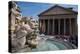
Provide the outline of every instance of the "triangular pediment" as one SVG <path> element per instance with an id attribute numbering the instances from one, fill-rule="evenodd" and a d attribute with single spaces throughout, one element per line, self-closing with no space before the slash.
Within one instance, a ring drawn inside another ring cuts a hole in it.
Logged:
<path id="1" fill-rule="evenodd" d="M 66 8 L 59 6 L 55 6 L 53 7 L 52 7 L 49 9 L 41 13 L 40 15 L 49 15 L 62 14 L 67 14 L 76 13 L 74 11 L 68 8 Z"/>

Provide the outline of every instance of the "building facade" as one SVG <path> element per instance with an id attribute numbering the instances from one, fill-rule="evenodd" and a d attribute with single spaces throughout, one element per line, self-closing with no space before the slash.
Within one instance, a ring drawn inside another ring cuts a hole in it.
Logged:
<path id="1" fill-rule="evenodd" d="M 77 26 L 78 26 L 77 23 L 77 15 L 78 13 L 77 12 L 72 10 L 72 8 L 66 8 L 56 5 L 43 12 L 38 15 L 39 17 L 39 27 L 40 33 L 43 33 L 47 35 L 77 35 L 78 32 L 77 29 L 78 31 Z"/>

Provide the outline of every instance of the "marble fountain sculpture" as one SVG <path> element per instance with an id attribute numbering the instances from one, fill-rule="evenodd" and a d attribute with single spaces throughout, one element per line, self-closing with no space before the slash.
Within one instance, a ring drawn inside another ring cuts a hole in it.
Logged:
<path id="1" fill-rule="evenodd" d="M 16 25 L 16 30 L 15 35 L 12 39 L 12 52 L 17 52 L 22 49 L 26 48 L 27 49 L 26 47 L 29 47 L 29 49 L 36 47 L 36 46 L 38 43 L 36 37 L 37 39 L 37 35 L 34 28 L 35 28 L 35 24 L 29 20 L 28 19 L 26 24 L 24 24 L 24 23 Z"/>

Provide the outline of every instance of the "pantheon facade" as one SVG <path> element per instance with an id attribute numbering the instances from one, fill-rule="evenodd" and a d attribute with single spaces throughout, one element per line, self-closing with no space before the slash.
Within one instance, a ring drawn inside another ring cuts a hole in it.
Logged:
<path id="1" fill-rule="evenodd" d="M 46 35 L 77 35 L 78 33 L 78 29 L 77 18 L 77 14 L 78 14 L 75 10 L 74 12 L 72 8 L 67 8 L 57 5 L 54 6 L 46 10 L 38 15 L 39 19 L 39 27 L 40 33 L 42 33 Z"/>

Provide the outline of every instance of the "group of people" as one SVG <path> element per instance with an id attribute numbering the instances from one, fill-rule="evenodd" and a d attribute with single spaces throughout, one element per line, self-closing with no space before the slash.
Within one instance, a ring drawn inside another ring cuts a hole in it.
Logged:
<path id="1" fill-rule="evenodd" d="M 66 36 L 59 36 L 59 35 L 54 38 L 59 39 L 66 41 L 67 41 L 73 44 L 77 47 L 78 47 L 78 36 L 76 35 L 72 35 L 68 36 L 64 35 Z"/>

